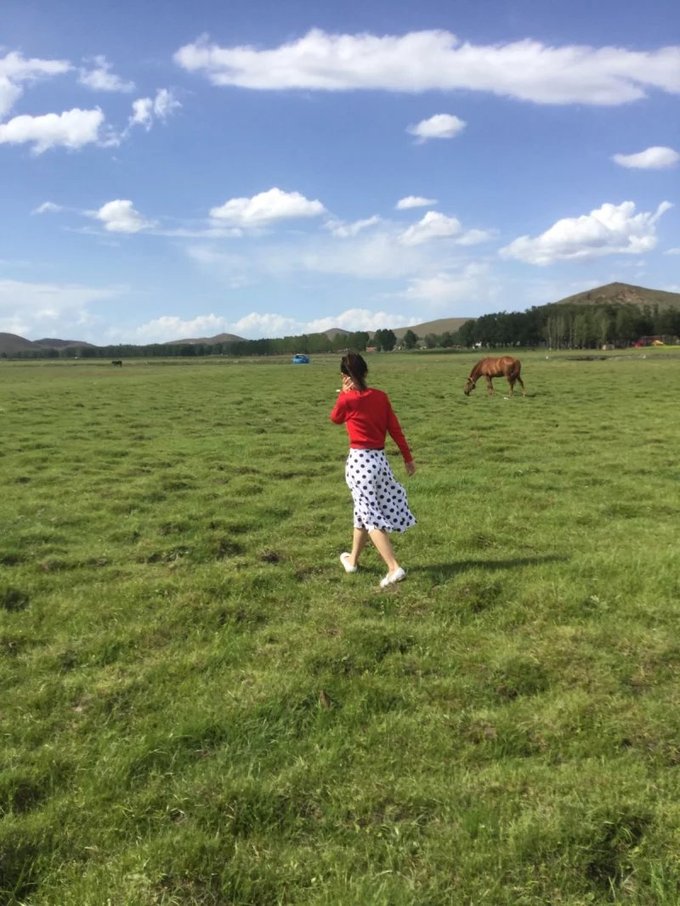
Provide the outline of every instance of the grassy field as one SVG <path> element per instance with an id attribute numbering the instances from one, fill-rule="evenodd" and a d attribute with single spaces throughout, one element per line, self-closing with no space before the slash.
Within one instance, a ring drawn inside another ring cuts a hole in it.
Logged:
<path id="1" fill-rule="evenodd" d="M 0 468 L 0 903 L 36 906 L 175 905 L 427 906 L 609 903 L 675 906 L 680 902 L 680 665 L 679 608 L 680 424 L 677 415 L 680 358 L 660 349 L 607 356 L 523 354 L 526 397 L 461 392 L 473 355 L 380 355 L 369 358 L 371 381 L 389 392 L 420 467 L 406 487 L 419 524 L 394 543 L 409 578 L 394 588 L 380 591 L 381 563 L 370 551 L 356 575 L 345 575 L 337 558 L 351 538 L 351 504 L 343 476 L 347 434 L 327 419 L 339 382 L 337 356 L 294 367 L 285 362 L 197 362 L 101 364 L 0 364 Z M 396 474 L 405 477 L 398 455 L 390 453 Z"/>

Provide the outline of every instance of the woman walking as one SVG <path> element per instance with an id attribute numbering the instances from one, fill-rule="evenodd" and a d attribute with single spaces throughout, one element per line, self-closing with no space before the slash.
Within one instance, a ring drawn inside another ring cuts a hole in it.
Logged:
<path id="1" fill-rule="evenodd" d="M 403 580 L 407 574 L 396 559 L 390 537 L 391 531 L 403 532 L 416 521 L 408 506 L 406 491 L 393 474 L 384 451 L 385 437 L 388 432 L 401 452 L 408 476 L 413 475 L 416 467 L 408 444 L 386 393 L 366 385 L 367 364 L 361 355 L 350 353 L 341 359 L 342 388 L 330 416 L 333 423 L 346 425 L 351 447 L 346 463 L 345 478 L 352 495 L 354 507 L 354 525 L 352 551 L 340 554 L 340 560 L 347 573 L 357 572 L 360 556 L 369 537 L 387 566 L 387 573 L 380 583 L 380 587 L 387 587 Z"/>

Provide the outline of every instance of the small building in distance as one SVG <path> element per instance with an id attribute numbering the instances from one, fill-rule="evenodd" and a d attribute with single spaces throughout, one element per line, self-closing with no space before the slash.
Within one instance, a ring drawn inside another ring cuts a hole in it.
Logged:
<path id="1" fill-rule="evenodd" d="M 661 346 L 673 343 L 673 338 L 670 337 L 657 335 L 658 336 L 645 336 L 641 337 L 633 344 L 635 348 L 642 348 L 650 346 Z"/>

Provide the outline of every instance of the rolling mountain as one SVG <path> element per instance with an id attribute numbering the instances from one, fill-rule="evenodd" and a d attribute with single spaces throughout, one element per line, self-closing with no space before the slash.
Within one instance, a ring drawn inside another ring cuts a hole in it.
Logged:
<path id="1" fill-rule="evenodd" d="M 197 338 L 183 339 L 168 341 L 162 344 L 166 346 L 175 345 L 196 345 L 200 344 L 213 345 L 220 343 L 235 341 L 241 341 L 245 338 L 239 336 L 227 333 L 222 333 L 209 338 Z"/>
<path id="2" fill-rule="evenodd" d="M 406 327 L 395 328 L 393 331 L 399 341 L 408 330 L 412 330 L 419 338 L 423 338 L 430 333 L 438 336 L 446 332 L 455 332 L 471 318 L 460 318 L 452 317 L 450 318 L 439 319 Z"/>
<path id="3" fill-rule="evenodd" d="M 649 289 L 643 287 L 615 282 L 580 293 L 566 297 L 552 304 L 556 305 L 565 304 L 633 304 L 641 307 L 657 305 L 661 308 L 680 308 L 680 293 Z"/>
<path id="4" fill-rule="evenodd" d="M 48 338 L 45 338 L 31 342 L 33 346 L 37 346 L 43 348 L 53 348 L 57 349 L 75 347 L 81 347 L 96 348 L 94 344 L 82 341 L 64 340 Z"/>
<path id="5" fill-rule="evenodd" d="M 33 342 L 16 335 L 8 333 L 0 333 L 0 354 L 11 355 L 18 352 L 27 350 L 34 346 Z"/>
<path id="6" fill-rule="evenodd" d="M 641 306 L 659 306 L 659 308 L 680 308 L 680 293 L 656 290 L 618 282 L 614 282 L 587 291 L 562 298 L 550 305 L 573 304 L 591 305 L 630 304 Z M 31 341 L 17 335 L 0 332 L 0 355 L 11 356 L 37 347 L 41 349 L 49 348 L 60 349 L 68 347 L 84 347 L 97 348 L 92 344 L 81 341 L 46 338 L 39 340 Z M 445 332 L 455 332 L 471 318 L 450 317 L 421 323 L 406 327 L 392 328 L 398 340 L 402 339 L 407 330 L 412 330 L 421 340 L 428 334 L 440 335 Z M 177 339 L 163 344 L 167 346 L 204 344 L 213 345 L 219 343 L 242 340 L 244 338 L 228 333 L 223 333 L 213 337 L 207 338 Z M 339 334 L 347 334 L 351 331 L 334 328 L 325 332 L 328 337 L 332 339 Z"/>
<path id="7" fill-rule="evenodd" d="M 449 318 L 440 319 L 409 326 L 396 328 L 391 328 L 398 340 L 402 339 L 404 335 L 408 330 L 412 330 L 419 338 L 423 338 L 428 334 L 440 335 L 447 331 L 454 332 L 470 319 L 468 318 L 457 318 L 453 317 Z M 339 328 L 333 328 L 324 332 L 329 339 L 333 339 L 339 335 L 349 335 L 350 331 Z M 369 335 L 373 336 L 376 331 L 368 331 Z"/>

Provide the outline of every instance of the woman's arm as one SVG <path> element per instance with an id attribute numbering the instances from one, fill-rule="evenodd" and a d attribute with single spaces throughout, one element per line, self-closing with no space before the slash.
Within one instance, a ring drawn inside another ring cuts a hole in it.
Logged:
<path id="1" fill-rule="evenodd" d="M 342 375 L 342 387 L 335 405 L 330 415 L 330 419 L 337 424 L 343 424 L 347 419 L 346 394 L 350 391 L 355 389 L 355 385 L 350 376 Z"/>
<path id="2" fill-rule="evenodd" d="M 388 412 L 387 429 L 389 434 L 397 445 L 400 451 L 407 469 L 407 472 L 410 476 L 415 470 L 415 466 L 413 463 L 413 457 L 409 446 L 407 442 L 398 419 L 391 406 L 391 404 L 387 398 Z M 409 471 L 409 466 L 413 466 L 413 471 Z"/>
<path id="3" fill-rule="evenodd" d="M 330 420 L 336 424 L 343 424 L 346 420 L 345 400 L 343 398 L 343 394 L 341 391 L 330 414 Z"/>

